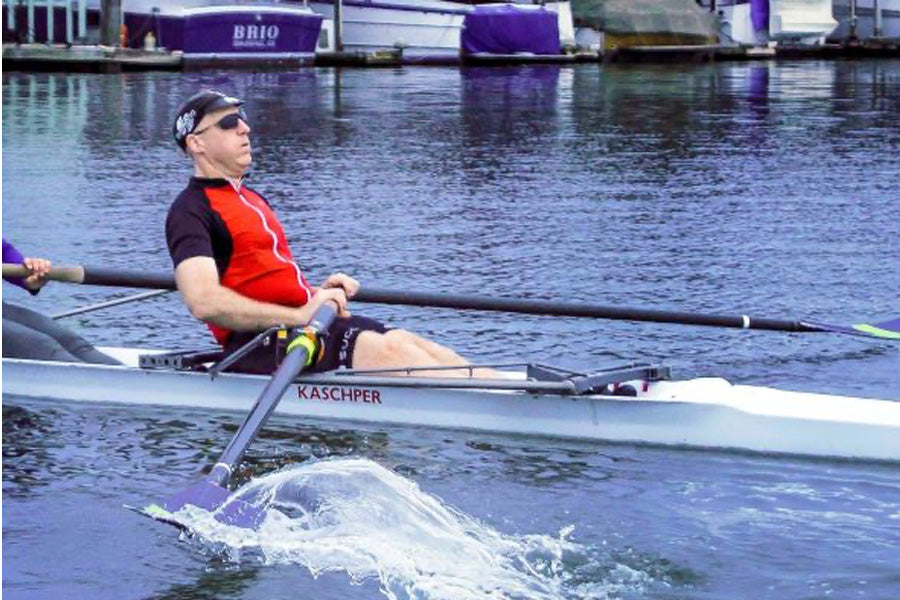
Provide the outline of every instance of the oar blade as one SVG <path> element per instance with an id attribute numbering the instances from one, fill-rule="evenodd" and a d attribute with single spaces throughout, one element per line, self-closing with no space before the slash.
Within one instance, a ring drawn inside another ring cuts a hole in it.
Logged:
<path id="1" fill-rule="evenodd" d="M 256 529 L 262 524 L 266 515 L 265 510 L 239 499 L 233 498 L 228 490 L 207 480 L 201 480 L 177 493 L 161 505 L 151 505 L 145 508 L 142 513 L 156 520 L 174 525 L 185 529 L 185 525 L 174 518 L 174 514 L 186 506 L 191 505 L 205 510 L 214 513 L 214 518 L 221 523 L 247 529 Z"/>
<path id="2" fill-rule="evenodd" d="M 174 513 L 189 504 L 211 512 L 216 510 L 225 504 L 230 496 L 229 490 L 206 480 L 201 480 L 180 491 L 164 502 L 163 508 Z"/>
<path id="3" fill-rule="evenodd" d="M 241 500 L 232 500 L 225 505 L 215 514 L 215 518 L 222 523 L 245 529 L 257 530 L 262 524 L 267 514 L 265 510 Z"/>
<path id="4" fill-rule="evenodd" d="M 873 324 L 856 324 L 847 326 L 810 322 L 804 322 L 803 325 L 808 326 L 814 330 L 823 331 L 853 335 L 873 338 L 893 340 L 900 340 L 900 318 Z"/>
<path id="5" fill-rule="evenodd" d="M 900 340 L 900 318 L 874 324 L 858 324 L 853 326 L 853 329 L 862 334 L 883 339 Z"/>

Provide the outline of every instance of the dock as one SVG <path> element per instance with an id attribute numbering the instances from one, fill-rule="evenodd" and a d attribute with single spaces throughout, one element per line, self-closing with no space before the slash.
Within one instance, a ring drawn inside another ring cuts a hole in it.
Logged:
<path id="1" fill-rule="evenodd" d="M 331 67 L 395 67 L 403 64 L 403 55 L 401 48 L 376 52 L 317 52 L 314 62 L 316 66 Z"/>
<path id="2" fill-rule="evenodd" d="M 227 54 L 199 57 L 185 56 L 182 52 L 162 49 L 145 50 L 98 45 L 32 44 L 3 44 L 2 69 L 12 71 L 47 71 L 112 73 L 126 71 L 193 71 L 214 68 L 288 70 L 308 66 L 335 67 L 395 67 L 419 63 L 404 56 L 400 49 L 371 52 L 326 52 L 308 56 L 283 56 L 261 55 L 257 57 L 228 58 Z M 875 38 L 861 41 L 813 46 L 796 46 L 758 47 L 725 45 L 641 46 L 622 47 L 598 51 L 553 55 L 463 55 L 437 63 L 421 64 L 464 65 L 483 65 L 564 64 L 594 62 L 658 63 L 810 59 L 825 60 L 852 58 L 900 58 L 900 38 Z"/>
<path id="3" fill-rule="evenodd" d="M 181 70 L 183 66 L 183 58 L 181 52 L 173 52 L 161 50 L 141 50 L 98 45 L 28 44 L 4 44 L 2 52 L 2 65 L 4 70 L 93 72 L 109 73 L 127 71 L 170 70 Z"/>

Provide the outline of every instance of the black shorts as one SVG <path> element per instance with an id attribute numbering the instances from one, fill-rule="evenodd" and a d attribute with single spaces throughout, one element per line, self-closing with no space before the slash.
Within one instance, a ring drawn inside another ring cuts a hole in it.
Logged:
<path id="1" fill-rule="evenodd" d="M 379 333 L 385 333 L 391 329 L 377 320 L 354 315 L 346 318 L 340 317 L 335 319 L 326 336 L 322 337 L 324 348 L 320 353 L 318 361 L 307 372 L 322 372 L 334 370 L 341 367 L 352 368 L 352 357 L 358 335 L 364 331 L 373 331 Z M 274 333 L 266 342 L 252 351 L 227 370 L 234 372 L 260 374 L 270 374 L 277 370 Z M 235 332 L 224 347 L 226 354 L 234 352 L 258 335 L 258 332 Z"/>

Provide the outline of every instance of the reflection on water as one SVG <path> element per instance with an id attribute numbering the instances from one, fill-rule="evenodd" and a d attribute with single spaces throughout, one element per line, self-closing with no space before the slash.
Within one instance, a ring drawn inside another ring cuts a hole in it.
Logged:
<path id="1" fill-rule="evenodd" d="M 3 409 L 3 463 L 13 468 L 3 468 L 3 492 L 12 496 L 24 497 L 37 492 L 42 484 L 42 477 L 49 465 L 48 452 L 43 442 L 53 432 L 53 419 L 21 407 L 4 404 Z"/>
<path id="2" fill-rule="evenodd" d="M 227 563 L 223 564 L 220 560 L 213 560 L 207 569 L 199 575 L 195 581 L 187 584 L 181 583 L 173 585 L 166 591 L 145 596 L 143 600 L 221 600 L 229 598 L 240 598 L 257 579 L 259 568 L 250 565 L 237 568 Z"/>

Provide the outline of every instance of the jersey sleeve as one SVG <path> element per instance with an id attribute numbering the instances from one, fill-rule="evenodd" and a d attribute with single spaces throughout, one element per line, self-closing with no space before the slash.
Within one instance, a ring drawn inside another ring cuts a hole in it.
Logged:
<path id="1" fill-rule="evenodd" d="M 20 264 L 24 263 L 24 257 L 18 249 L 4 238 L 2 240 L 2 257 L 3 263 Z M 3 277 L 4 280 L 24 289 L 33 295 L 37 294 L 40 290 L 31 290 L 26 287 L 24 278 L 8 277 Z"/>
<path id="2" fill-rule="evenodd" d="M 171 259 L 175 268 L 183 261 L 197 256 L 215 258 L 212 239 L 213 216 L 212 210 L 206 202 L 195 194 L 183 193 L 176 200 L 170 208 L 166 222 L 166 238 Z"/>

